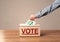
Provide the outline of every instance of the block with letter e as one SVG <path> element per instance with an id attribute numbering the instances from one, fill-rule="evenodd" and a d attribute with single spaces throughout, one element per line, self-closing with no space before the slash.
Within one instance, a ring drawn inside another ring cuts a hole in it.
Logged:
<path id="1" fill-rule="evenodd" d="M 34 25 L 30 25 L 20 24 L 19 31 L 19 36 L 40 36 L 40 25 L 38 24 Z"/>

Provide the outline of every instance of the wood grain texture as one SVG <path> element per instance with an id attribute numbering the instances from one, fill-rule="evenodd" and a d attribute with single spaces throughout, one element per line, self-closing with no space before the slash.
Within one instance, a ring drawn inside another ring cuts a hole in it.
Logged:
<path id="1" fill-rule="evenodd" d="M 41 36 L 39 37 L 19 37 L 19 31 L 17 30 L 0 30 L 0 42 L 60 42 L 60 30 L 41 30 Z"/>

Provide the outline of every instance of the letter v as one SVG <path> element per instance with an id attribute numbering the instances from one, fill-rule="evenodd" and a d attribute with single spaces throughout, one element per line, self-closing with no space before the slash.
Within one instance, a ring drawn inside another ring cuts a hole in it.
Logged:
<path id="1" fill-rule="evenodd" d="M 25 29 L 21 29 L 23 34 L 24 34 L 26 30 Z"/>

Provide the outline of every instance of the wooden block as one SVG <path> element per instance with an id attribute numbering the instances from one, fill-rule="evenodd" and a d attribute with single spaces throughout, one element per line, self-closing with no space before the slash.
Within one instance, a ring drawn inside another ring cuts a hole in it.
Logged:
<path id="1" fill-rule="evenodd" d="M 19 29 L 20 33 L 19 31 L 19 36 L 40 36 L 40 25 L 29 26 L 27 25 L 20 25 Z"/>

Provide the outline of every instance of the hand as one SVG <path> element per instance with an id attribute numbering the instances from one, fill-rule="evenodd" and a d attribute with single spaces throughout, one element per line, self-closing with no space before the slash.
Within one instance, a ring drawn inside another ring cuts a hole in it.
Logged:
<path id="1" fill-rule="evenodd" d="M 31 15 L 30 18 L 30 20 L 35 20 L 36 18 L 36 16 L 35 15 Z"/>

